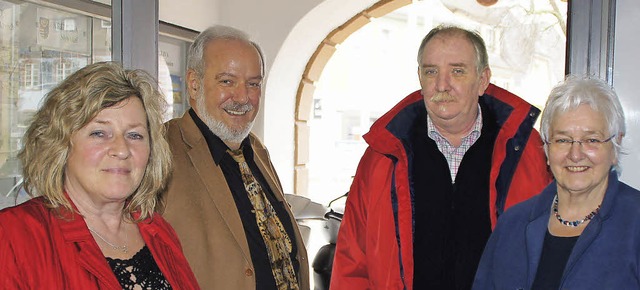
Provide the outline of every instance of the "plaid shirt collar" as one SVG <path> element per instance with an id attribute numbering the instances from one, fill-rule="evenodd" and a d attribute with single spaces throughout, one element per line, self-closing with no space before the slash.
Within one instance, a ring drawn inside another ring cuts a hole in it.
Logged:
<path id="1" fill-rule="evenodd" d="M 480 137 L 480 133 L 482 128 L 482 113 L 479 103 L 478 105 L 478 114 L 473 126 L 472 130 L 462 139 L 464 144 L 468 144 L 470 143 L 469 147 Z M 442 145 L 452 147 L 449 141 L 445 138 L 440 133 L 433 123 L 433 121 L 427 113 L 427 123 L 428 137 L 434 140 L 438 145 L 438 149 Z"/>
<path id="2" fill-rule="evenodd" d="M 469 149 L 480 137 L 482 126 L 482 112 L 478 104 L 478 114 L 471 131 L 466 136 L 462 138 L 461 143 L 459 147 L 455 147 L 445 138 L 440 134 L 429 116 L 427 116 L 427 121 L 428 137 L 434 140 L 439 150 L 444 156 L 448 163 L 451 176 L 451 181 L 455 183 L 456 175 L 462 160 L 465 154 Z"/>

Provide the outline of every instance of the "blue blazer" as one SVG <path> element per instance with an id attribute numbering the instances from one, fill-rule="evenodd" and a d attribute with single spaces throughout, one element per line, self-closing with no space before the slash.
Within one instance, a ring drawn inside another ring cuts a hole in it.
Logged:
<path id="1" fill-rule="evenodd" d="M 589 223 L 577 241 L 568 260 L 561 280 L 560 289 L 574 289 L 578 290 L 595 289 L 640 289 L 640 192 L 618 180 L 617 173 L 613 171 L 609 173 L 608 185 L 600 211 Z M 530 289 L 535 277 L 549 220 L 552 202 L 558 185 L 554 181 L 538 195 L 509 209 L 498 219 L 498 223 L 487 244 L 477 271 L 473 287 L 474 290 L 495 289 Z"/>

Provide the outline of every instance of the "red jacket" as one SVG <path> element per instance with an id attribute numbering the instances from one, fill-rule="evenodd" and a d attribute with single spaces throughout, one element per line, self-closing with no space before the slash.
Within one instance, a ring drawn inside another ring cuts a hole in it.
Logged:
<path id="1" fill-rule="evenodd" d="M 417 91 L 408 96 L 373 124 L 370 131 L 363 137 L 369 145 L 360 162 L 348 196 L 345 212 L 338 237 L 331 281 L 331 289 L 413 289 L 413 207 L 408 174 L 408 156 L 412 156 L 411 152 L 406 152 L 400 136 L 413 120 L 412 110 L 425 109 L 422 95 Z M 500 129 L 495 142 L 490 175 L 490 206 L 492 229 L 498 216 L 507 208 L 540 192 L 551 180 L 543 150 L 543 144 L 537 131 L 532 128 L 540 111 L 518 97 L 494 85 L 490 84 L 481 100 L 495 113 Z"/>
<path id="2" fill-rule="evenodd" d="M 81 216 L 65 211 L 62 218 L 44 205 L 42 198 L 35 198 L 15 207 L 0 211 L 0 289 L 113 289 L 121 290 L 122 288 L 88 229 L 86 224 Z M 146 244 L 163 274 L 174 289 L 200 289 L 182 252 L 180 244 L 173 230 L 160 215 L 156 214 L 153 217 L 138 223 L 139 230 Z"/>

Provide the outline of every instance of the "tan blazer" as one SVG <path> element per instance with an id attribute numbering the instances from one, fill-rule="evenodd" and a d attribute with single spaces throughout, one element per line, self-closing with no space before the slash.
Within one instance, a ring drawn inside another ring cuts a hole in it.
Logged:
<path id="1" fill-rule="evenodd" d="M 181 118 L 174 119 L 165 124 L 168 130 L 167 138 L 173 153 L 174 170 L 167 189 L 162 196 L 163 216 L 175 229 L 183 247 L 184 253 L 202 289 L 238 289 L 247 290 L 256 289 L 254 269 L 242 222 L 233 197 L 221 169 L 214 162 L 205 139 L 187 111 Z M 254 135 L 250 135 L 251 145 L 254 151 L 254 160 L 278 200 L 284 200 L 281 184 L 264 146 Z M 297 258 L 300 264 L 298 279 L 302 289 L 309 289 L 309 268 L 307 254 L 298 227 L 293 226 L 298 250 Z M 297 225 L 290 208 L 286 207 L 292 224 Z"/>

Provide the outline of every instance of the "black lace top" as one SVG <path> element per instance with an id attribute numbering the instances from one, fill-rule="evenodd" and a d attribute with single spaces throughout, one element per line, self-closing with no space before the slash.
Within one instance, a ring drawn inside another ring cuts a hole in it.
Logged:
<path id="1" fill-rule="evenodd" d="M 109 264 L 121 285 L 123 289 L 131 290 L 136 289 L 161 289 L 159 290 L 173 289 L 163 275 L 146 245 L 130 259 L 126 260 L 107 258 Z"/>

